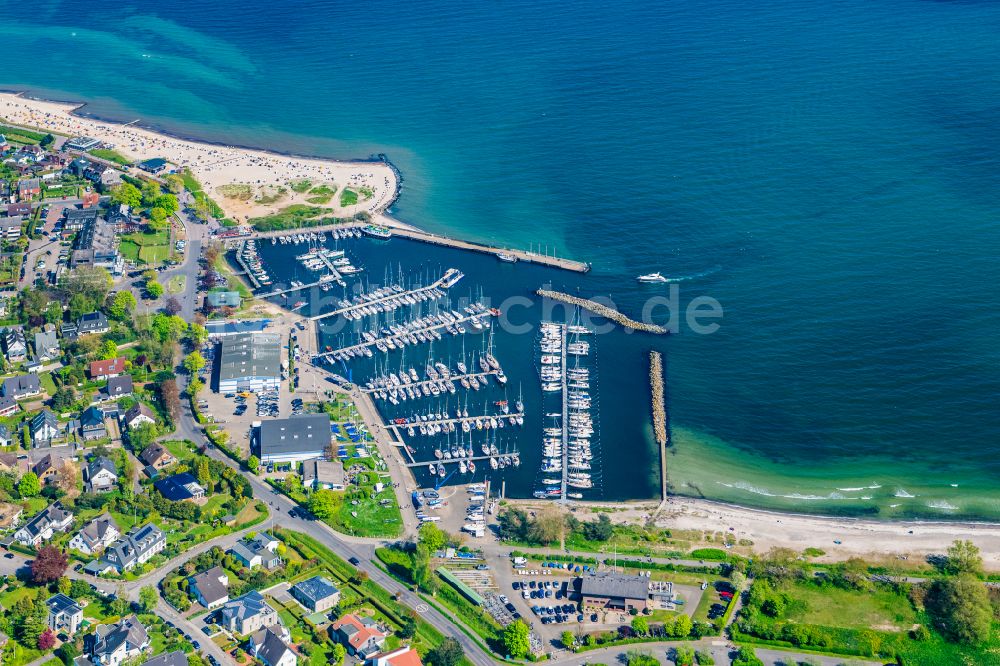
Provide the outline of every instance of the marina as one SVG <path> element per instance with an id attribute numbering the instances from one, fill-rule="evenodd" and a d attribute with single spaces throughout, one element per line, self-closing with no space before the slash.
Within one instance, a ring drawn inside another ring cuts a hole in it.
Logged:
<path id="1" fill-rule="evenodd" d="M 406 305 L 414 305 L 420 301 L 435 300 L 446 295 L 443 290 L 452 286 L 461 279 L 462 274 L 451 269 L 439 279 L 427 286 L 405 290 L 398 284 L 380 288 L 373 291 L 355 296 L 353 301 L 341 300 L 337 309 L 311 316 L 311 320 L 316 321 L 337 316 L 343 316 L 347 319 L 357 319 L 382 312 L 389 312 Z"/>
<path id="2" fill-rule="evenodd" d="M 592 441 L 595 431 L 591 414 L 592 402 L 589 391 L 591 384 L 591 369 L 581 365 L 580 359 L 590 354 L 590 344 L 580 337 L 592 333 L 585 326 L 542 321 L 539 344 L 540 356 L 539 374 L 543 395 L 553 396 L 543 402 L 545 425 L 543 432 L 543 455 L 538 482 L 540 486 L 533 493 L 536 498 L 564 501 L 584 498 L 581 491 L 594 489 L 593 471 L 595 462 Z M 550 404 L 559 403 L 550 410 Z"/>
<path id="3" fill-rule="evenodd" d="M 441 339 L 443 330 L 453 335 L 459 335 L 466 332 L 465 324 L 478 324 L 481 328 L 489 325 L 488 318 L 499 315 L 499 310 L 487 308 L 477 302 L 465 308 L 465 314 L 455 311 L 429 315 L 398 325 L 390 324 L 377 331 L 381 333 L 379 337 L 370 331 L 361 332 L 362 341 L 358 343 L 320 353 L 314 356 L 314 361 L 329 358 L 334 360 L 345 361 L 358 356 L 373 356 L 372 348 L 384 353 L 409 346 Z"/>

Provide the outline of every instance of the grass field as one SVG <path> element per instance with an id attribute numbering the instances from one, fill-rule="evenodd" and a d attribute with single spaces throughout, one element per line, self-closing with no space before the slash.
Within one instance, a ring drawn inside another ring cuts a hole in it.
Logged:
<path id="1" fill-rule="evenodd" d="M 288 184 L 291 190 L 297 193 L 304 193 L 308 191 L 312 188 L 312 182 L 307 179 L 302 179 L 298 180 L 292 181 Z"/>
<path id="2" fill-rule="evenodd" d="M 247 201 L 253 197 L 253 185 L 246 183 L 236 183 L 219 186 L 217 190 L 223 197 L 236 200 Z"/>
<path id="3" fill-rule="evenodd" d="M 909 628 L 916 620 L 916 614 L 906 598 L 888 591 L 880 590 L 865 592 L 841 589 L 831 586 L 821 587 L 810 584 L 791 584 L 785 590 L 793 599 L 786 614 L 788 619 L 795 622 L 837 627 L 862 629 L 873 628 L 885 631 L 901 631 Z"/>
<path id="4" fill-rule="evenodd" d="M 186 275 L 176 275 L 169 279 L 166 285 L 166 292 L 169 294 L 179 294 L 184 291 L 186 284 Z"/>
<path id="5" fill-rule="evenodd" d="M 170 257 L 169 234 L 169 229 L 159 231 L 149 232 L 137 232 L 123 236 L 120 245 L 119 250 L 123 257 L 132 261 L 140 261 L 152 265 L 158 264 Z"/>
<path id="6" fill-rule="evenodd" d="M 340 198 L 340 204 L 344 207 L 354 205 L 358 203 L 358 192 L 350 188 L 345 188 L 342 192 Z"/>
<path id="7" fill-rule="evenodd" d="M 114 150 L 106 149 L 94 149 L 88 152 L 98 158 L 113 162 L 122 165 L 127 165 L 131 164 L 131 161 L 120 153 Z"/>

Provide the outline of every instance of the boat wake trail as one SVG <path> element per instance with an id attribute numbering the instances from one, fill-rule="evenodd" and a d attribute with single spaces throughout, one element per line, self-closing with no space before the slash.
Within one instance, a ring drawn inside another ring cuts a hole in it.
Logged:
<path id="1" fill-rule="evenodd" d="M 722 266 L 717 264 L 711 268 L 700 272 L 684 276 L 674 277 L 666 277 L 665 282 L 670 283 L 674 283 L 694 280 L 712 275 L 722 270 Z"/>

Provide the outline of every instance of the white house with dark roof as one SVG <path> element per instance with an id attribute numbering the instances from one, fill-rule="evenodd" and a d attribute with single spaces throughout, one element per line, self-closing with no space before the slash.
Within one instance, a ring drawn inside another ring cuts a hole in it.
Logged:
<path id="1" fill-rule="evenodd" d="M 50 361 L 59 357 L 61 353 L 60 345 L 54 327 L 35 333 L 34 338 L 35 358 L 41 361 Z"/>
<path id="2" fill-rule="evenodd" d="M 16 400 L 39 395 L 41 391 L 39 376 L 29 373 L 7 378 L 3 380 L 2 390 L 4 395 Z"/>
<path id="3" fill-rule="evenodd" d="M 267 569 L 272 569 L 281 565 L 282 559 L 276 554 L 279 541 L 264 531 L 251 538 L 240 540 L 231 548 L 230 553 L 239 561 L 251 569 L 261 566 Z"/>
<path id="4" fill-rule="evenodd" d="M 145 423 L 155 424 L 156 420 L 155 415 L 149 407 L 142 403 L 135 403 L 125 414 L 122 419 L 126 426 L 130 429 L 137 427 Z"/>
<path id="5" fill-rule="evenodd" d="M 228 630 L 239 635 L 247 635 L 266 627 L 280 624 L 280 619 L 276 610 L 270 606 L 259 592 L 252 591 L 238 598 L 230 600 L 224 605 L 219 613 L 219 623 Z"/>
<path id="6" fill-rule="evenodd" d="M 100 666 L 118 666 L 124 661 L 138 657 L 150 648 L 151 642 L 147 631 L 135 615 L 130 615 L 113 624 L 101 625 L 97 626 L 94 633 L 85 637 L 85 646 L 92 661 Z"/>
<path id="7" fill-rule="evenodd" d="M 176 650 L 171 652 L 162 654 L 143 662 L 142 666 L 188 666 L 188 662 L 187 655 L 181 650 Z"/>
<path id="8" fill-rule="evenodd" d="M 8 360 L 13 363 L 23 361 L 27 356 L 27 343 L 22 329 L 18 328 L 8 328 L 4 330 L 2 337 L 4 352 Z"/>
<path id="9" fill-rule="evenodd" d="M 143 564 L 162 551 L 166 545 L 166 534 L 154 524 L 149 523 L 145 525 L 135 527 L 128 533 L 106 549 L 102 557 L 89 563 L 83 570 L 88 573 L 99 575 L 110 572 L 122 573 Z"/>
<path id="10" fill-rule="evenodd" d="M 44 409 L 32 418 L 30 429 L 33 442 L 36 447 L 47 445 L 61 436 L 61 429 L 55 415 L 47 409 Z"/>
<path id="11" fill-rule="evenodd" d="M 37 514 L 14 534 L 14 539 L 23 545 L 31 547 L 35 547 L 44 541 L 50 540 L 56 532 L 65 532 L 73 522 L 73 514 L 63 508 L 60 502 L 54 502 Z"/>
<path id="12" fill-rule="evenodd" d="M 229 582 L 227 574 L 221 567 L 217 566 L 189 578 L 190 585 L 198 601 L 209 610 L 222 605 L 229 601 L 228 586 Z"/>
<path id="13" fill-rule="evenodd" d="M 90 461 L 85 468 L 85 481 L 89 492 L 96 493 L 108 492 L 114 489 L 115 485 L 118 481 L 117 465 L 107 457 L 101 456 Z"/>
<path id="14" fill-rule="evenodd" d="M 119 527 L 108 512 L 91 521 L 78 532 L 69 542 L 69 547 L 88 555 L 95 555 L 103 551 L 114 543 L 121 535 Z"/>
<path id="15" fill-rule="evenodd" d="M 297 655 L 290 647 L 286 641 L 290 639 L 287 629 L 283 631 L 284 636 L 279 632 L 285 627 L 268 627 L 255 632 L 250 638 L 248 644 L 248 651 L 259 661 L 266 666 L 295 666 L 297 662 Z"/>
<path id="16" fill-rule="evenodd" d="M 108 379 L 107 385 L 101 390 L 103 400 L 117 400 L 121 398 L 131 396 L 134 390 L 132 378 L 128 375 L 122 375 Z"/>

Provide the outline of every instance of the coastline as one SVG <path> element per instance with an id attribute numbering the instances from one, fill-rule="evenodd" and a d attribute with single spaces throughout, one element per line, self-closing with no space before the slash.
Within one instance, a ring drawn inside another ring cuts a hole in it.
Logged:
<path id="1" fill-rule="evenodd" d="M 796 513 L 712 500 L 696 499 L 671 494 L 665 506 L 666 510 L 658 520 L 678 521 L 678 527 L 685 521 L 696 522 L 714 518 L 722 521 L 729 511 L 746 514 L 747 526 L 759 531 L 759 537 L 747 536 L 757 542 L 793 543 L 810 539 L 829 541 L 830 525 L 845 525 L 855 529 L 862 525 L 868 525 L 870 530 L 891 534 L 896 534 L 895 528 L 910 525 L 931 525 L 960 534 L 990 532 L 991 548 L 980 544 L 989 561 L 1000 564 L 1000 528 L 994 536 L 991 528 L 1000 524 L 992 522 L 966 523 L 934 519 L 910 521 L 891 518 L 872 520 Z M 389 179 L 393 186 L 385 191 L 390 196 L 382 211 L 398 199 L 400 192 L 401 173 L 387 160 L 362 160 L 348 161 L 288 154 L 278 151 L 229 145 L 180 136 L 161 129 L 152 129 L 141 124 L 127 125 L 123 122 L 103 119 L 85 112 L 88 103 L 47 100 L 31 97 L 26 90 L 17 95 L 10 92 L 0 92 L 0 115 L 3 115 L 4 104 L 12 103 L 36 106 L 41 109 L 48 105 L 55 106 L 47 113 L 61 113 L 85 126 L 109 125 L 151 135 L 156 147 L 169 145 L 164 139 L 185 144 L 196 144 L 199 150 L 234 151 L 285 162 L 291 169 L 290 163 L 329 165 L 350 168 L 376 166 L 394 175 Z M 795 524 L 799 521 L 822 521 L 821 525 L 813 529 L 800 528 L 809 539 L 783 538 L 764 529 L 773 519 L 785 525 Z M 378 221 L 397 228 L 416 228 L 391 217 L 380 211 L 375 216 Z M 216 179 L 207 179 L 206 188 Z M 706 512 L 703 516 L 697 517 L 695 512 Z M 284 312 L 290 312 L 278 306 L 270 304 Z M 947 544 L 937 546 L 938 552 Z"/>

